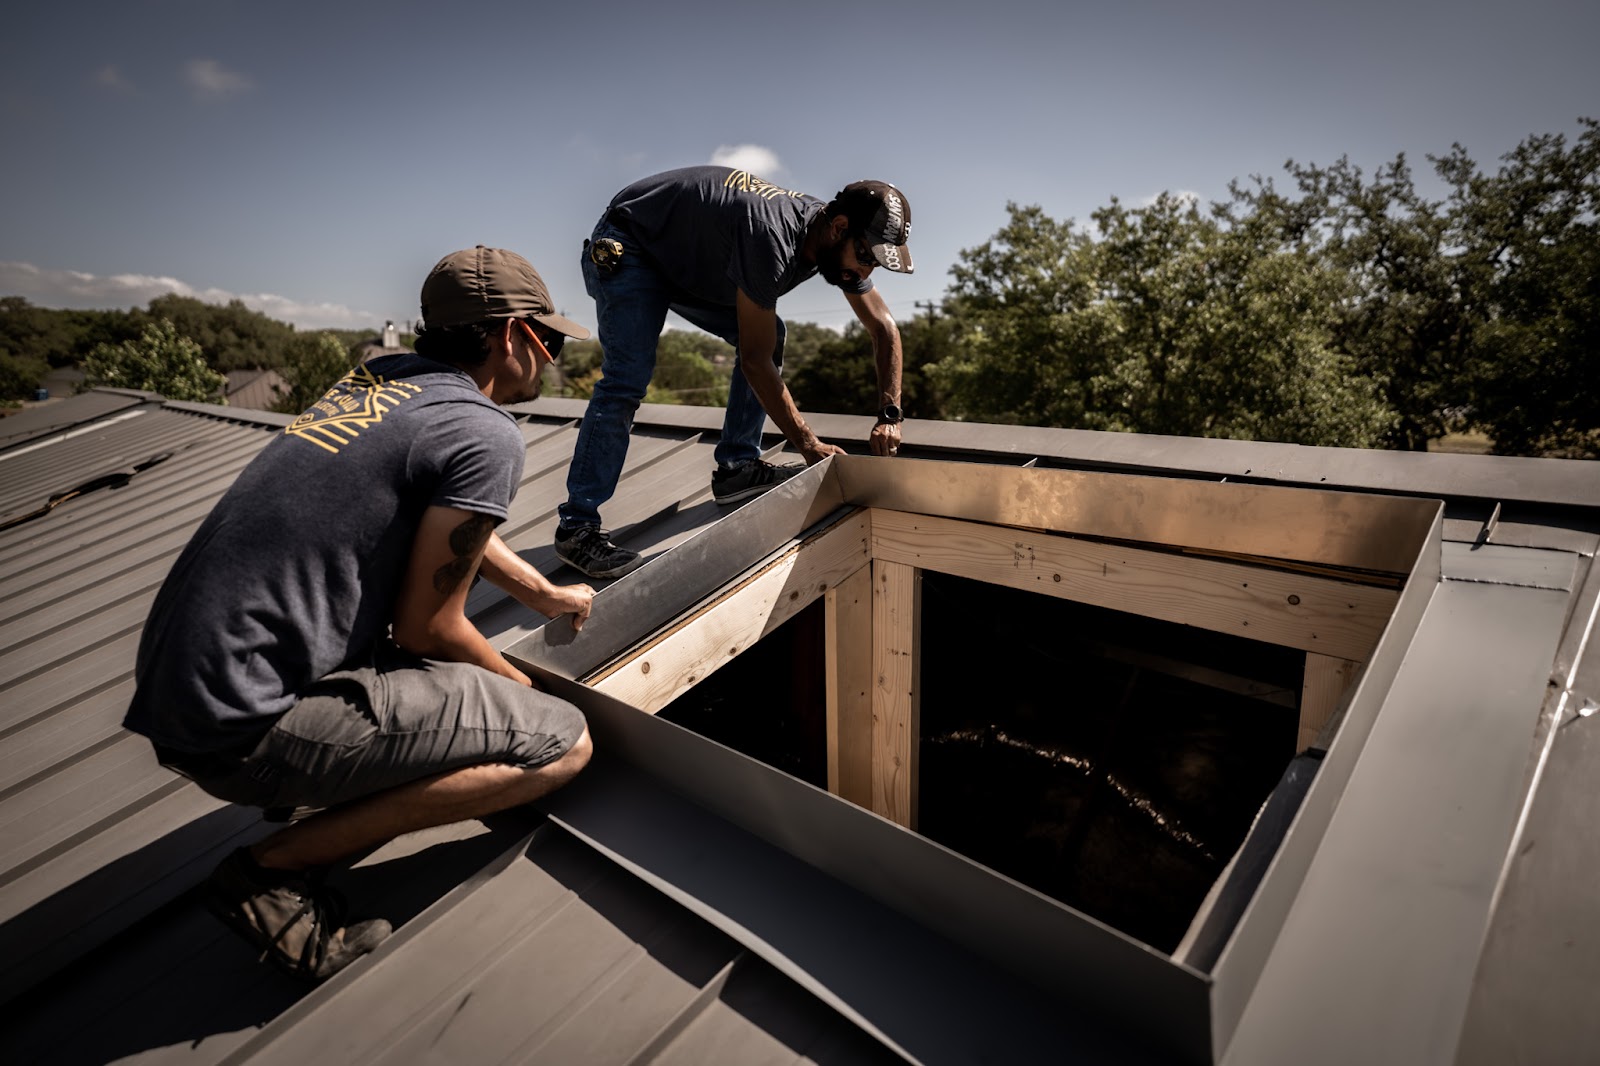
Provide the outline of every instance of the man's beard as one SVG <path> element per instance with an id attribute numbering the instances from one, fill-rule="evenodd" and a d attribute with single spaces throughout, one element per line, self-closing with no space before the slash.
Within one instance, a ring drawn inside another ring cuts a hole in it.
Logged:
<path id="1" fill-rule="evenodd" d="M 846 270 L 843 265 L 843 252 L 847 238 L 841 238 L 837 244 L 820 249 L 817 254 L 817 262 L 818 272 L 828 284 L 838 287 L 842 287 L 847 284 L 853 285 L 859 281 L 859 276 L 853 271 Z"/>
<path id="2" fill-rule="evenodd" d="M 533 377 L 533 381 L 506 402 L 513 403 L 527 403 L 538 399 L 542 392 L 542 373 Z"/>

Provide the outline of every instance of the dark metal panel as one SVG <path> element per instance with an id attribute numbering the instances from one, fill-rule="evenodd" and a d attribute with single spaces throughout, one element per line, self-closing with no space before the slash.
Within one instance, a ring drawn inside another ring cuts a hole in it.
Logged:
<path id="1" fill-rule="evenodd" d="M 51 438 L 0 455 L 0 471 L 4 471 L 4 494 L 0 504 L 8 516 L 33 510 L 55 494 L 78 488 L 91 478 L 121 471 L 163 455 L 175 454 L 210 436 L 205 426 L 155 409 L 141 408 L 108 422 L 96 423 L 66 435 Z M 86 501 L 96 498 L 93 494 L 81 498 Z"/>
<path id="2" fill-rule="evenodd" d="M 904 424 L 905 454 L 937 458 L 940 452 L 984 456 L 986 462 L 1004 462 L 1042 457 L 1057 465 L 1163 474 L 1208 480 L 1249 480 L 1381 493 L 1562 504 L 1578 507 L 1600 507 L 1600 478 L 1589 461 L 1329 448 L 1263 442 L 911 419 Z M 634 425 L 721 430 L 721 409 L 646 404 L 640 408 Z M 863 453 L 873 416 L 809 413 L 806 418 L 823 439 Z M 517 408 L 538 417 L 582 419 L 585 401 L 550 398 Z M 775 428 L 769 420 L 764 431 L 775 436 Z"/>
<path id="3" fill-rule="evenodd" d="M 1084 535 L 1396 573 L 1408 573 L 1439 508 L 1438 502 L 1274 486 L 1206 484 L 1167 478 L 1091 472 L 848 456 L 836 459 L 842 494 L 858 505 Z"/>
<path id="4" fill-rule="evenodd" d="M 257 830 L 258 813 L 225 807 L 155 764 L 147 742 L 120 730 L 138 636 L 150 599 L 191 531 L 250 458 L 273 437 L 270 425 L 234 423 L 146 405 L 78 431 L 0 454 L 0 475 L 19 508 L 32 508 L 48 495 L 165 452 L 171 457 L 135 475 L 125 486 L 92 492 L 0 534 L 0 776 L 0 996 L 8 997 L 64 965 L 192 885 L 230 842 Z"/>
<path id="5" fill-rule="evenodd" d="M 576 677 L 610 659 L 650 633 L 836 509 L 841 504 L 829 461 L 808 470 L 672 550 L 673 565 L 650 565 L 620 579 L 596 597 L 594 614 L 581 632 L 575 632 L 566 618 L 558 619 L 513 643 L 507 651 L 565 677 Z"/>
<path id="6" fill-rule="evenodd" d="M 1443 576 L 1447 580 L 1461 580 L 1568 591 L 1573 588 L 1580 556 L 1567 552 L 1492 544 L 1470 545 L 1446 541 L 1443 546 L 1442 557 Z"/>
<path id="7" fill-rule="evenodd" d="M 945 449 L 1046 457 L 1070 465 L 1176 474 L 1189 477 L 1239 479 L 1397 494 L 1556 503 L 1582 507 L 1600 507 L 1600 477 L 1595 476 L 1593 463 L 1584 461 L 1312 447 L 1268 442 L 1172 437 L 1128 433 L 912 420 L 905 427 L 906 449 Z M 843 426 L 830 426 L 831 436 L 846 433 Z"/>
<path id="8" fill-rule="evenodd" d="M 113 393 L 100 390 L 92 390 L 0 419 L 0 449 L 9 449 L 66 429 L 123 412 L 148 402 L 154 394 Z"/>
<path id="9" fill-rule="evenodd" d="M 122 488 L 104 487 L 60 504 L 46 515 L 3 531 L 8 543 L 16 536 L 25 539 L 55 532 L 74 522 L 86 523 L 99 516 L 118 512 L 121 496 L 144 497 L 157 490 L 148 486 L 183 486 L 179 471 L 204 472 L 241 447 L 248 447 L 250 455 L 269 439 L 262 431 L 218 424 L 209 424 L 159 411 L 140 411 L 134 419 L 140 425 L 114 424 L 92 437 L 45 441 L 33 451 L 0 458 L 0 470 L 5 476 L 4 511 L 13 517 L 26 514 L 45 504 L 51 496 L 80 488 L 102 476 L 141 467 Z M 168 458 L 149 465 L 163 455 Z"/>
<path id="10" fill-rule="evenodd" d="M 1591 563 L 1579 595 L 1575 596 L 1547 698 L 1529 795 L 1497 889 L 1494 915 L 1479 963 L 1456 1061 L 1464 1066 L 1493 1063 L 1579 1061 L 1600 1043 L 1600 1014 L 1593 1010 L 1594 990 L 1600 987 L 1600 952 L 1594 938 L 1600 927 L 1600 899 L 1593 890 L 1595 870 L 1600 870 L 1600 838 L 1593 829 L 1600 820 L 1600 732 L 1600 603 L 1600 568 Z"/>
<path id="11" fill-rule="evenodd" d="M 1548 523 L 1502 519 L 1497 525 L 1491 538 L 1491 543 L 1567 551 L 1592 556 L 1600 551 L 1600 535 L 1591 528 L 1572 528 L 1553 519 Z"/>
<path id="12" fill-rule="evenodd" d="M 163 406 L 168 410 L 213 418 L 221 421 L 272 428 L 281 428 L 290 425 L 297 416 L 278 412 L 235 407 L 229 405 L 197 403 L 184 401 L 165 400 Z"/>
<path id="13" fill-rule="evenodd" d="M 1223 1060 L 1232 1063 L 1446 1062 L 1453 1056 L 1497 878 L 1518 811 L 1530 741 L 1565 615 L 1567 596 L 1557 591 L 1446 581 L 1431 600 L 1412 645 Z"/>
<path id="14" fill-rule="evenodd" d="M 905 1061 L 817 1002 L 794 992 L 794 986 L 774 969 L 748 957 L 734 969 L 726 985 L 660 1053 L 632 1060 L 628 1066 L 704 1066 L 711 1063 L 737 1063 L 741 1066 L 787 1066 L 794 1063 L 821 1066 L 884 1066 Z"/>
<path id="15" fill-rule="evenodd" d="M 263 835 L 258 811 L 221 804 L 191 785 L 180 784 L 176 789 L 151 793 L 146 804 L 126 807 L 108 830 L 67 849 L 0 889 L 0 1005 L 27 990 L 192 887 L 231 849 Z"/>
<path id="16" fill-rule="evenodd" d="M 86 649 L 50 647 L 61 657 L 13 676 L 0 675 L 0 731 L 5 731 L 47 715 L 68 710 L 78 700 L 119 682 L 132 673 L 139 635 L 136 631 L 121 635 L 101 647 Z"/>
<path id="17" fill-rule="evenodd" d="M 159 766 L 149 743 L 130 734 L 120 742 L 8 796 L 0 812 L 0 890 L 34 866 L 78 840 L 89 831 L 170 782 L 180 780 Z"/>
<path id="18" fill-rule="evenodd" d="M 0 732 L 0 804 L 21 783 L 55 771 L 66 761 L 92 754 L 122 733 L 120 723 L 133 693 L 132 678 L 125 678 L 119 682 L 90 693 L 74 704 L 70 714 L 44 714 Z"/>
<path id="19" fill-rule="evenodd" d="M 644 553 L 649 559 L 665 550 L 658 545 L 656 524 L 662 515 L 678 512 L 685 499 L 707 489 L 713 446 L 691 438 L 657 454 L 647 467 L 626 473 L 617 497 L 605 508 L 618 541 Z M 519 492 L 511 517 L 499 530 L 504 541 L 531 565 L 558 583 L 584 581 L 599 589 L 611 583 L 602 579 L 590 579 L 569 569 L 555 555 L 553 541 L 559 504 L 566 500 L 566 468 L 564 464 Z M 487 582 L 480 582 L 469 596 L 468 614 L 481 624 L 488 612 L 510 606 L 513 615 L 494 628 L 496 633 L 510 624 L 542 624 L 543 618 L 513 603 L 507 594 Z"/>
<path id="20" fill-rule="evenodd" d="M 1435 503 L 1435 523 L 1417 557 L 1393 613 L 1370 659 L 1357 674 L 1344 717 L 1284 839 L 1212 971 L 1214 981 L 1212 1015 L 1218 1054 L 1226 1046 L 1249 1000 L 1337 808 L 1407 656 L 1418 626 L 1441 584 L 1441 550 L 1442 508 Z"/>
<path id="21" fill-rule="evenodd" d="M 547 825 L 402 929 L 376 956 L 324 987 L 232 1056 L 229 1061 L 362 1063 L 432 1061 L 625 1062 L 688 1004 L 738 951 L 728 939 L 555 828 Z"/>
<path id="22" fill-rule="evenodd" d="M 1210 1049 L 1206 979 L 1157 952 L 935 843 L 792 777 L 578 684 L 538 671 L 552 690 L 585 710 L 598 750 L 610 760 L 541 804 L 552 818 L 732 934 L 792 979 L 914 1061 L 965 1062 L 978 1056 L 972 1039 L 1015 1041 L 1009 1052 L 984 1043 L 996 1061 L 1028 1061 L 1048 1046 L 1060 1061 L 1126 1061 L 1132 1050 L 1097 1031 L 1100 1023 L 1120 1028 L 1188 1062 L 1207 1061 Z M 1084 1013 L 1074 1019 L 1006 976 L 1009 972 Z M 981 1038 L 965 1028 L 972 1015 L 986 1019 Z M 657 785 L 618 765 L 619 759 L 659 780 Z M 674 802 L 662 784 L 704 808 Z M 948 946 L 929 940 L 922 929 L 948 939 Z"/>

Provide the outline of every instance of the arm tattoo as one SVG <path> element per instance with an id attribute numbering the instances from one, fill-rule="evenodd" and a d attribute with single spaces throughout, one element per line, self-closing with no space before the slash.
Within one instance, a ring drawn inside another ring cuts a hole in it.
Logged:
<path id="1" fill-rule="evenodd" d="M 454 556 L 452 560 L 436 570 L 432 580 L 435 590 L 444 595 L 450 595 L 473 568 L 475 558 L 486 544 L 494 528 L 494 520 L 485 515 L 473 514 L 458 526 L 449 534 L 449 544 Z"/>

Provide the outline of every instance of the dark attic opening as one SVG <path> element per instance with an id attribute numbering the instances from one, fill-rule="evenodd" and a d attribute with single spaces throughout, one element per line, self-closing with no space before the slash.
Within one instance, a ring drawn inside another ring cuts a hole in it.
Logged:
<path id="1" fill-rule="evenodd" d="M 1294 755 L 1304 654 L 1288 648 L 934 573 L 924 574 L 921 672 L 920 833 L 1166 952 L 1172 952 Z"/>
<path id="2" fill-rule="evenodd" d="M 826 617 L 823 602 L 820 598 L 663 708 L 659 716 L 821 788 L 827 789 L 825 658 Z"/>

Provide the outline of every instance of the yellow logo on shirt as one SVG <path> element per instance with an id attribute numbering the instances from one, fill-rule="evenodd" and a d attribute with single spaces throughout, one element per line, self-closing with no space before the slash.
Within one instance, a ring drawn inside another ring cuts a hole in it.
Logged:
<path id="1" fill-rule="evenodd" d="M 752 193 L 764 199 L 771 199 L 781 196 L 799 199 L 805 194 L 782 188 L 744 170 L 733 170 L 725 180 L 724 186 Z"/>
<path id="2" fill-rule="evenodd" d="M 361 365 L 342 378 L 320 399 L 285 428 L 285 433 L 299 437 L 335 454 L 363 430 L 381 421 L 387 412 L 423 390 L 418 386 L 407 382 L 390 382 Z"/>

